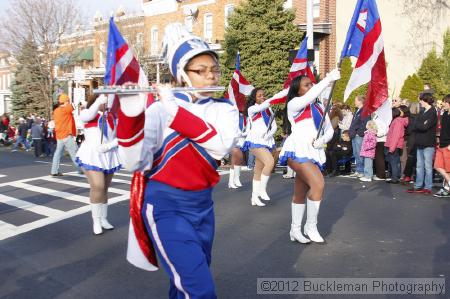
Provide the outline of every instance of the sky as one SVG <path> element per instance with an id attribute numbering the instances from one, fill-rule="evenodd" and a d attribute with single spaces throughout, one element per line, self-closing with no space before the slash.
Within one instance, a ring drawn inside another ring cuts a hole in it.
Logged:
<path id="1" fill-rule="evenodd" d="M 118 7 L 122 5 L 125 9 L 125 11 L 134 12 L 141 11 L 142 4 L 142 0 L 74 0 L 75 2 L 81 9 L 82 14 L 90 21 L 92 20 L 94 16 L 96 11 L 100 11 L 104 18 L 108 17 L 111 11 L 116 11 Z M 3 14 L 5 9 L 14 1 L 10 0 L 0 0 L 0 15 Z"/>

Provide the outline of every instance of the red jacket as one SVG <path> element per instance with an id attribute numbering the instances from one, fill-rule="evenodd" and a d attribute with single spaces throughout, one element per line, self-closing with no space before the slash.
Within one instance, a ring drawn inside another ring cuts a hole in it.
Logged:
<path id="1" fill-rule="evenodd" d="M 408 118 L 406 117 L 397 117 L 392 121 L 388 131 L 386 140 L 385 145 L 388 149 L 390 153 L 394 152 L 396 148 L 403 149 L 404 143 L 404 136 L 405 130 L 408 124 Z"/>

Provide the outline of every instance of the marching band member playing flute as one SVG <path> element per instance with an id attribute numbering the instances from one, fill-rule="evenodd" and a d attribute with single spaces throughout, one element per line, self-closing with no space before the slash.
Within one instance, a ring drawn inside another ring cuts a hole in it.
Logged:
<path id="1" fill-rule="evenodd" d="M 119 149 L 121 160 L 126 168 L 133 171 L 142 171 L 148 180 L 145 190 L 142 212 L 146 228 L 161 263 L 170 277 L 169 298 L 216 298 L 214 283 L 210 269 L 212 245 L 214 236 L 214 216 L 212 196 L 212 189 L 219 181 L 217 160 L 220 160 L 233 149 L 238 128 L 238 111 L 236 105 L 225 99 L 214 99 L 212 93 L 174 94 L 169 86 L 157 86 L 159 100 L 145 109 L 145 95 L 120 97 L 119 125 L 118 129 Z M 220 74 L 218 58 L 205 42 L 189 33 L 181 24 L 169 24 L 166 28 L 164 42 L 170 70 L 177 83 L 199 88 L 218 85 Z M 138 262 L 133 261 L 129 251 L 128 260 L 138 266 Z"/>
<path id="2" fill-rule="evenodd" d="M 284 113 L 285 126 L 291 126 L 291 133 L 286 139 L 280 154 L 280 164 L 290 166 L 296 173 L 295 179 L 294 194 L 292 200 L 292 220 L 290 234 L 291 240 L 306 243 L 310 242 L 321 243 L 325 242 L 317 230 L 317 218 L 324 189 L 324 180 L 321 169 L 326 161 L 326 156 L 323 148 L 333 135 L 333 130 L 328 115 L 324 115 L 324 108 L 318 97 L 328 86 L 332 82 L 340 78 L 339 69 L 334 69 L 322 81 L 313 86 L 311 80 L 304 75 L 294 78 L 291 83 L 287 96 L 287 101 Z M 301 226 L 307 197 L 307 218 L 304 230 L 307 239 L 301 232 Z M 324 134 L 315 140 L 322 117 L 325 117 L 324 128 Z"/>

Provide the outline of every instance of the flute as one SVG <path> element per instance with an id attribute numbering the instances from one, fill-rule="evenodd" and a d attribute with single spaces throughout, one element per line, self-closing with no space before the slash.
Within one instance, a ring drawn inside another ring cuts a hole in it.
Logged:
<path id="1" fill-rule="evenodd" d="M 125 95 L 129 95 L 143 93 L 157 93 L 157 89 L 150 87 L 143 87 L 130 85 L 128 86 L 110 86 L 93 90 L 93 94 L 110 94 Z M 176 87 L 172 88 L 173 93 L 174 92 L 221 92 L 225 91 L 225 87 L 221 86 L 212 86 L 208 87 L 199 88 L 191 87 Z"/>

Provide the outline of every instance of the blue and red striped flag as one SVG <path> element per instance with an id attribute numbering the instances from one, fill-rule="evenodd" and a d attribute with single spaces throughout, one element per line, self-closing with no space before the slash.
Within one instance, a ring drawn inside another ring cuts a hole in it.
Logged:
<path id="1" fill-rule="evenodd" d="M 352 91 L 364 84 L 368 83 L 368 89 L 363 109 L 363 115 L 368 116 L 379 108 L 388 99 L 388 89 L 385 58 L 384 51 L 384 42 L 382 36 L 382 30 L 380 18 L 375 0 L 358 0 L 349 28 L 341 55 L 341 59 L 348 56 L 352 56 L 357 57 L 357 61 L 345 91 L 344 96 L 344 101 L 348 98 Z"/>
<path id="2" fill-rule="evenodd" d="M 106 71 L 104 81 L 106 85 L 122 85 L 126 83 L 132 83 L 137 84 L 142 87 L 148 87 L 149 85 L 148 79 L 143 70 L 140 66 L 131 49 L 119 31 L 112 17 L 110 19 L 108 41 Z M 108 105 L 112 113 L 117 113 L 119 105 L 118 96 L 112 94 L 109 98 Z M 151 104 L 154 100 L 153 94 L 149 94 L 147 101 L 147 106 Z"/>
<path id="3" fill-rule="evenodd" d="M 227 91 L 224 96 L 225 98 L 229 98 L 231 102 L 235 102 L 238 108 L 241 113 L 245 108 L 246 98 L 251 92 L 254 88 L 245 78 L 240 71 L 240 54 L 238 51 L 236 58 L 235 69 Z"/>
<path id="4" fill-rule="evenodd" d="M 308 63 L 307 56 L 307 37 L 301 43 L 296 55 L 294 59 L 289 72 L 288 77 L 284 83 L 283 91 L 279 92 L 270 99 L 271 104 L 277 104 L 286 102 L 286 97 L 291 83 L 294 78 L 302 75 L 306 75 L 310 78 L 313 83 L 317 83 L 316 82 L 314 75 Z"/>

